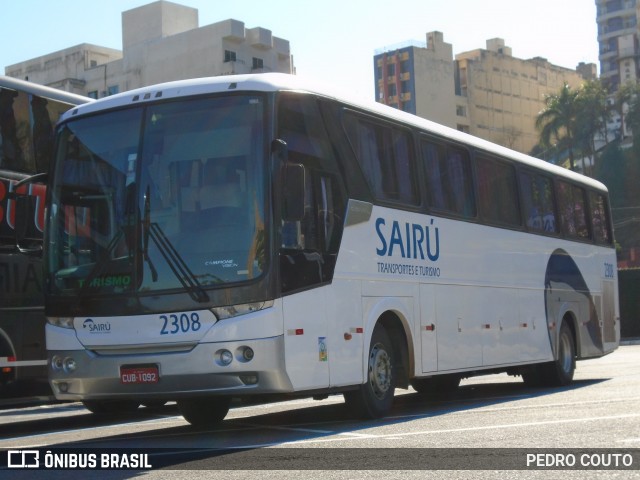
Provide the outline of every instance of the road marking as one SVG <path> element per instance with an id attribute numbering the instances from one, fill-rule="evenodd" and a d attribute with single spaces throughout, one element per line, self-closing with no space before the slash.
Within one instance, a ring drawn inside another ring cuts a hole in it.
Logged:
<path id="1" fill-rule="evenodd" d="M 636 414 L 630 414 L 611 416 L 570 419 L 553 420 L 536 422 L 528 422 L 513 424 L 507 424 L 448 429 L 429 430 L 414 432 L 399 433 L 376 435 L 375 437 L 379 439 L 388 438 L 404 438 L 413 436 L 449 433 L 472 432 L 472 431 L 495 430 L 528 427 L 534 427 L 547 425 L 564 424 L 587 422 L 617 420 L 629 418 L 636 418 L 640 417 L 640 413 Z M 351 438 L 311 439 L 279 443 L 282 445 L 288 445 L 312 443 L 324 443 L 358 439 L 357 435 Z"/>
<path id="2" fill-rule="evenodd" d="M 636 443 L 640 444 L 640 438 L 627 438 L 629 439 L 623 439 L 617 441 L 620 443 Z"/>
<path id="3" fill-rule="evenodd" d="M 336 432 L 332 430 L 324 430 L 305 428 L 296 427 L 290 426 L 264 425 L 260 424 L 244 423 L 239 424 L 242 425 L 258 429 L 268 429 L 288 431 L 295 431 L 312 433 L 325 434 L 335 434 Z"/>

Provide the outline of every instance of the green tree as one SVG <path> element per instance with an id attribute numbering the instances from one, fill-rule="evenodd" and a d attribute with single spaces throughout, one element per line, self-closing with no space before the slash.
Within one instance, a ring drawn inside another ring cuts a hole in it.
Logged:
<path id="1" fill-rule="evenodd" d="M 540 133 L 540 142 L 543 146 L 550 147 L 555 143 L 558 148 L 566 148 L 568 152 L 571 170 L 575 170 L 574 158 L 575 138 L 577 129 L 578 107 L 578 90 L 572 90 L 570 86 L 565 83 L 559 93 L 545 96 L 545 108 L 537 115 L 535 125 Z"/>
<path id="2" fill-rule="evenodd" d="M 620 131 L 619 138 L 623 140 L 625 131 L 625 125 L 628 119 L 627 117 L 629 108 L 638 94 L 638 85 L 634 83 L 627 83 L 619 88 L 615 95 L 615 109 L 616 109 L 620 119 Z"/>
<path id="3" fill-rule="evenodd" d="M 592 158 L 592 166 L 595 162 L 595 154 L 596 150 L 595 143 L 596 136 L 601 136 L 604 140 L 606 145 L 608 143 L 607 122 L 611 115 L 611 109 L 607 102 L 607 90 L 599 80 L 592 80 L 585 83 L 579 90 L 575 100 L 576 102 L 575 138 L 576 147 L 580 148 L 584 160 L 585 156 Z M 587 172 L 583 163 L 583 174 Z"/>

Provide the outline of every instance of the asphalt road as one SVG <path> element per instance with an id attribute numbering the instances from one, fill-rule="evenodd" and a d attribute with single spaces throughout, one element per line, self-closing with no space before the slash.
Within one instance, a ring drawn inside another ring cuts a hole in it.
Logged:
<path id="1" fill-rule="evenodd" d="M 426 398 L 412 391 L 397 390 L 393 411 L 388 418 L 372 421 L 356 421 L 348 416 L 341 396 L 333 396 L 320 402 L 309 399 L 255 405 L 237 404 L 218 430 L 204 430 L 191 427 L 171 404 L 155 410 L 142 408 L 135 414 L 105 419 L 90 414 L 79 404 L 62 404 L 0 411 L 0 450 L 34 450 L 70 453 L 89 452 L 98 456 L 110 452 L 148 453 L 145 459 L 153 468 L 138 470 L 64 470 L 29 472 L 11 469 L 10 478 L 93 478 L 227 478 L 506 478 L 577 478 L 640 478 L 640 345 L 622 346 L 605 358 L 579 362 L 573 385 L 557 389 L 533 389 L 525 387 L 519 377 L 496 375 L 466 379 L 455 394 L 445 399 Z M 611 460 L 609 453 L 630 452 L 633 470 L 559 470 L 552 461 L 597 461 Z M 541 458 L 551 470 L 524 465 L 525 454 L 555 455 Z"/>

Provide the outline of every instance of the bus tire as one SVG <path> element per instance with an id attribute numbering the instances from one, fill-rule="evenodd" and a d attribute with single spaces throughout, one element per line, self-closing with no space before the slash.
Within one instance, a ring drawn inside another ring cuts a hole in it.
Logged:
<path id="1" fill-rule="evenodd" d="M 551 362 L 538 365 L 522 373 L 523 379 L 526 385 L 530 387 L 559 387 L 568 385 L 573 379 L 576 363 L 576 349 L 573 334 L 567 322 L 562 323 L 558 340 L 558 352 L 557 359 Z"/>
<path id="2" fill-rule="evenodd" d="M 226 416 L 229 410 L 231 401 L 231 397 L 216 397 L 201 397 L 178 400 L 177 405 L 180 412 L 187 422 L 194 426 L 201 427 L 213 427 L 218 425 Z"/>
<path id="3" fill-rule="evenodd" d="M 545 364 L 543 376 L 544 382 L 549 386 L 567 386 L 573 379 L 576 363 L 576 350 L 575 343 L 571 329 L 567 322 L 563 322 L 561 326 L 558 342 L 558 358 L 552 362 Z"/>
<path id="4" fill-rule="evenodd" d="M 116 415 L 135 412 L 139 407 L 139 402 L 131 400 L 86 400 L 82 402 L 85 408 L 95 415 Z"/>
<path id="5" fill-rule="evenodd" d="M 453 393 L 459 386 L 461 379 L 458 375 L 440 375 L 429 378 L 415 378 L 410 381 L 411 385 L 419 394 L 436 398 L 443 398 Z"/>
<path id="6" fill-rule="evenodd" d="M 366 382 L 358 387 L 358 389 L 344 393 L 345 402 L 354 415 L 369 419 L 382 417 L 389 412 L 393 403 L 394 393 L 397 380 L 394 368 L 394 353 L 391 341 L 385 329 L 381 326 L 377 326 L 374 330 L 371 340 L 369 351 Z"/>

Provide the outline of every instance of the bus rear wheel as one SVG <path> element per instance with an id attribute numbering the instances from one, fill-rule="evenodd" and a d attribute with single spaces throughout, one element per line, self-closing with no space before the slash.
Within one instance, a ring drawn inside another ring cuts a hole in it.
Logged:
<path id="1" fill-rule="evenodd" d="M 576 350 L 574 338 L 571 329 L 566 321 L 562 323 L 558 340 L 558 352 L 557 359 L 551 362 L 535 366 L 530 370 L 523 373 L 523 379 L 526 385 L 533 387 L 556 387 L 568 385 L 573 379 L 576 363 Z"/>
<path id="2" fill-rule="evenodd" d="M 394 353 L 391 341 L 384 327 L 379 326 L 374 329 L 369 350 L 366 382 L 356 390 L 343 393 L 348 407 L 356 416 L 364 418 L 378 418 L 387 414 L 391 409 L 397 380 L 394 368 Z"/>
<path id="3" fill-rule="evenodd" d="M 180 412 L 187 422 L 194 426 L 201 427 L 213 427 L 218 425 L 226 416 L 229 410 L 231 401 L 231 397 L 201 397 L 197 398 L 183 399 L 177 401 L 177 405 Z"/>

